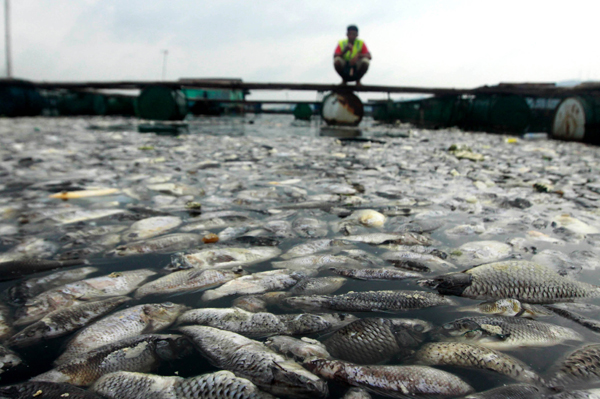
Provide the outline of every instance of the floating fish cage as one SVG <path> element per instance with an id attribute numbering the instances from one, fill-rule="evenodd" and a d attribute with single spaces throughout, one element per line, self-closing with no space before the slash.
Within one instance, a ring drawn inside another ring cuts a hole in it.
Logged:
<path id="1" fill-rule="evenodd" d="M 32 83 L 23 80 L 9 79 L 4 80 L 0 80 L 0 115 L 8 117 L 33 116 L 40 115 L 45 107 L 46 102 L 37 89 Z"/>
<path id="2" fill-rule="evenodd" d="M 187 100 L 182 91 L 169 88 L 165 86 L 156 85 L 144 87 L 137 100 L 136 115 L 142 119 L 155 120 L 183 120 L 188 112 Z"/>

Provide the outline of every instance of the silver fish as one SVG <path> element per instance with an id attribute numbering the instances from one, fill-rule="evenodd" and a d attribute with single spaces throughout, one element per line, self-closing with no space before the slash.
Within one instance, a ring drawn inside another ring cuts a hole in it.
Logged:
<path id="1" fill-rule="evenodd" d="M 29 326 L 13 336 L 7 341 L 7 345 L 19 347 L 23 347 L 32 345 L 44 340 L 47 340 L 65 335 L 81 328 L 93 321 L 105 315 L 124 303 L 131 299 L 125 296 L 119 296 L 100 301 L 79 303 L 67 308 L 57 310 L 48 314 L 40 320 Z"/>
<path id="2" fill-rule="evenodd" d="M 236 298 L 233 302 L 233 306 L 252 312 L 256 312 L 267 311 L 267 306 L 272 305 L 279 304 L 285 298 L 289 296 L 289 292 L 279 291 L 273 292 L 268 292 L 264 294 L 256 295 L 247 295 Z"/>
<path id="3" fill-rule="evenodd" d="M 140 220 L 132 224 L 129 229 L 122 234 L 122 239 L 125 241 L 134 241 L 146 239 L 163 234 L 179 226 L 182 222 L 181 218 L 173 216 L 157 216 Z"/>
<path id="4" fill-rule="evenodd" d="M 416 348 L 424 339 L 423 332 L 432 328 L 426 321 L 417 321 L 408 319 L 363 318 L 355 321 L 339 329 L 323 342 L 329 353 L 335 358 L 359 364 L 375 364 L 388 360 L 397 355 L 401 354 L 405 356 L 411 353 L 410 348 Z"/>
<path id="5" fill-rule="evenodd" d="M 356 235 L 351 235 L 343 237 L 343 240 L 354 242 L 359 242 L 376 245 L 382 244 L 386 244 L 419 245 L 428 246 L 432 244 L 432 240 L 425 236 L 419 234 L 413 233 L 370 233 L 372 234 Z"/>
<path id="6" fill-rule="evenodd" d="M 188 339 L 180 335 L 141 335 L 98 348 L 71 361 L 60 365 L 49 371 L 32 378 L 30 381 L 64 382 L 80 386 L 88 386 L 92 384 L 103 375 L 115 371 L 125 371 L 148 372 L 159 366 L 161 360 L 173 360 L 193 353 L 193 348 Z"/>
<path id="7" fill-rule="evenodd" d="M 422 274 L 390 268 L 367 268 L 363 269 L 345 268 L 330 268 L 331 271 L 342 276 L 362 280 L 399 280 L 422 277 Z"/>
<path id="8" fill-rule="evenodd" d="M 269 260 L 279 255 L 282 251 L 275 247 L 263 247 L 249 248 L 228 247 L 224 248 L 210 248 L 191 253 L 174 255 L 172 259 L 173 268 L 189 268 L 206 269 L 225 268 L 229 269 L 234 267 L 247 266 Z"/>
<path id="9" fill-rule="evenodd" d="M 490 370 L 510 377 L 517 381 L 543 386 L 545 383 L 543 379 L 528 366 L 524 363 L 517 359 L 492 349 L 482 347 L 465 343 L 451 342 L 440 342 L 438 343 L 426 343 L 415 355 L 416 359 L 423 364 L 434 366 L 454 366 L 479 369 Z"/>
<path id="10" fill-rule="evenodd" d="M 289 358 L 292 358 L 297 361 L 302 362 L 310 358 L 329 358 L 331 357 L 323 344 L 316 340 L 305 337 L 299 339 L 288 336 L 270 336 L 265 342 L 266 345 L 273 350 Z"/>
<path id="11" fill-rule="evenodd" d="M 138 305 L 119 311 L 100 320 L 80 331 L 68 344 L 62 355 L 56 360 L 54 364 L 62 364 L 76 357 L 100 347 L 106 345 L 141 334 L 155 333 L 169 327 L 186 308 L 182 305 L 167 302 L 159 304 L 146 304 Z"/>
<path id="12" fill-rule="evenodd" d="M 30 399 L 34 398 L 43 399 L 103 399 L 102 397 L 93 393 L 66 383 L 60 383 L 36 381 L 30 381 L 10 386 L 0 387 L 0 398 L 11 399 Z"/>
<path id="13" fill-rule="evenodd" d="M 14 285 L 8 289 L 8 298 L 11 303 L 15 304 L 19 304 L 43 292 L 59 286 L 84 279 L 91 274 L 99 270 L 95 267 L 83 267 L 64 271 L 59 271 L 40 277 L 31 278 L 20 282 Z"/>
<path id="14" fill-rule="evenodd" d="M 377 394 L 389 397 L 402 398 L 457 397 L 461 397 L 474 391 L 472 387 L 458 377 L 444 371 L 425 366 L 364 366 L 336 360 L 314 359 L 305 364 L 308 369 L 323 377 L 366 389 Z"/>
<path id="15" fill-rule="evenodd" d="M 89 210 L 77 209 L 70 212 L 55 215 L 50 217 L 50 219 L 61 224 L 68 224 L 85 221 L 97 219 L 118 214 L 125 213 L 126 211 L 122 209 L 99 209 Z"/>
<path id="16" fill-rule="evenodd" d="M 344 285 L 347 281 L 347 279 L 340 277 L 309 277 L 299 281 L 298 283 L 291 288 L 290 295 L 300 296 L 301 295 L 319 295 L 330 294 L 336 291 Z"/>
<path id="17" fill-rule="evenodd" d="M 197 245 L 202 244 L 202 236 L 197 234 L 187 233 L 173 233 L 140 241 L 136 241 L 125 245 L 119 246 L 114 250 L 115 255 L 126 256 L 148 253 L 165 253 L 184 250 Z"/>
<path id="18" fill-rule="evenodd" d="M 260 388 L 275 395 L 284 395 L 304 397 L 326 397 L 328 392 L 327 384 L 316 376 L 307 371 L 297 363 L 293 362 L 274 352 L 263 344 L 234 333 L 204 326 L 191 326 L 179 328 L 183 333 L 192 338 L 194 342 L 202 353 L 214 365 L 234 372 L 238 377 L 247 378 Z"/>
<path id="19" fill-rule="evenodd" d="M 426 253 L 417 253 L 410 251 L 392 251 L 386 252 L 381 255 L 382 258 L 397 267 L 404 269 L 416 271 L 427 272 L 434 270 L 435 271 L 445 271 L 457 268 L 453 264 L 434 255 Z"/>
<path id="20" fill-rule="evenodd" d="M 595 332 L 600 332 L 600 321 L 589 318 L 572 311 L 568 310 L 564 308 L 553 305 L 543 305 L 548 309 L 553 312 L 563 317 L 573 321 Z"/>
<path id="21" fill-rule="evenodd" d="M 295 272 L 285 269 L 280 269 L 256 273 L 238 278 L 228 282 L 218 288 L 206 291 L 202 296 L 202 300 L 207 301 L 218 299 L 226 296 L 237 295 L 258 294 L 270 291 L 275 291 L 285 289 L 295 285 L 298 281 L 307 276 L 306 272 Z"/>
<path id="22" fill-rule="evenodd" d="M 185 379 L 180 377 L 167 377 L 149 374 L 122 371 L 108 374 L 102 377 L 90 389 L 109 399 L 216 399 L 222 398 L 241 399 L 273 399 L 271 395 L 260 391 L 256 386 L 246 379 L 240 378 L 228 371 L 221 371 Z"/>
<path id="23" fill-rule="evenodd" d="M 575 299 L 600 296 L 600 288 L 591 284 L 575 281 L 559 275 L 546 267 L 527 261 L 506 261 L 482 265 L 461 272 L 447 274 L 429 279 L 419 281 L 420 285 L 432 288 L 445 295 L 455 295 L 475 299 L 496 299 L 511 298 L 530 303 L 547 303 L 571 301 Z"/>
<path id="24" fill-rule="evenodd" d="M 116 296 L 126 295 L 136 289 L 138 285 L 157 272 L 147 269 L 139 269 L 130 271 L 114 272 L 108 275 L 88 279 L 64 285 L 42 293 L 35 297 L 28 300 L 23 307 L 17 310 L 16 314 L 17 318 L 15 322 L 16 325 L 24 325 L 38 320 L 52 311 L 68 307 L 82 301 L 95 300 Z"/>
<path id="25" fill-rule="evenodd" d="M 320 255 L 310 255 L 282 261 L 271 262 L 273 268 L 280 268 L 297 270 L 300 269 L 317 269 L 323 266 L 338 265 L 351 265 L 360 266 L 360 263 L 350 257 L 342 255 L 324 254 Z"/>
<path id="26" fill-rule="evenodd" d="M 317 238 L 326 236 L 328 232 L 327 224 L 322 221 L 312 217 L 302 217 L 294 220 L 292 224 L 292 228 L 297 235 L 301 237 L 310 238 Z"/>
<path id="27" fill-rule="evenodd" d="M 374 291 L 352 292 L 335 296 L 317 295 L 287 298 L 284 302 L 293 307 L 297 307 L 311 309 L 328 309 L 342 311 L 399 311 L 413 309 L 419 309 L 433 306 L 446 305 L 452 305 L 456 303 L 448 298 L 438 295 L 433 295 L 422 291 L 398 290 L 396 291 Z"/>
<path id="28" fill-rule="evenodd" d="M 353 245 L 351 242 L 338 239 L 321 239 L 317 240 L 313 240 L 306 243 L 300 244 L 293 247 L 287 252 L 280 257 L 284 259 L 288 259 L 305 256 L 312 255 L 319 252 L 327 251 L 333 249 L 349 247 Z"/>
<path id="29" fill-rule="evenodd" d="M 26 275 L 38 273 L 50 270 L 84 264 L 85 260 L 75 260 L 59 261 L 34 258 L 21 258 L 10 261 L 0 263 L 0 281 L 5 281 L 19 278 Z"/>
<path id="30" fill-rule="evenodd" d="M 600 376 L 600 344 L 588 345 L 574 351 L 566 356 L 557 366 L 558 370 L 555 374 L 552 382 L 556 385 L 570 385 L 592 381 L 597 381 Z"/>
<path id="31" fill-rule="evenodd" d="M 301 335 L 324 332 L 343 326 L 356 319 L 354 316 L 342 314 L 302 314 L 280 315 L 264 312 L 254 313 L 238 308 L 201 308 L 187 311 L 178 318 L 178 324 L 193 324 L 210 326 L 237 333 L 249 337 L 264 337 L 274 335 Z"/>
<path id="32" fill-rule="evenodd" d="M 350 388 L 342 398 L 343 399 L 371 399 L 371 395 L 365 389 L 359 388 Z"/>
<path id="33" fill-rule="evenodd" d="M 533 318 L 552 315 L 552 312 L 541 306 L 531 305 L 526 303 L 522 303 L 515 299 L 500 299 L 495 301 L 487 301 L 476 305 L 457 308 L 458 311 L 471 311 L 486 314 L 508 316 L 512 316 Z"/>
<path id="34" fill-rule="evenodd" d="M 147 283 L 136 290 L 135 295 L 137 299 L 150 295 L 163 294 L 169 294 L 200 290 L 215 287 L 242 276 L 241 270 L 239 271 L 214 270 L 210 269 L 191 269 L 185 270 L 177 271 L 153 281 Z"/>
<path id="35" fill-rule="evenodd" d="M 573 330 L 568 328 L 538 321 L 521 318 L 501 316 L 477 316 L 461 318 L 443 325 L 443 329 L 457 340 L 466 340 L 493 349 L 507 349 L 519 347 L 552 346 L 568 340 L 583 340 L 582 336 Z"/>

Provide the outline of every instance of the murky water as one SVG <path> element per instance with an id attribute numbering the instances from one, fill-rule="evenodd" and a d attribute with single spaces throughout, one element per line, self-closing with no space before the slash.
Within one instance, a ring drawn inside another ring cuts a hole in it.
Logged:
<path id="1" fill-rule="evenodd" d="M 212 211 L 233 210 L 246 213 L 251 220 L 264 224 L 274 221 L 292 222 L 300 217 L 313 217 L 327 224 L 327 238 L 344 238 L 339 224 L 347 214 L 356 209 L 374 209 L 388 215 L 381 229 L 354 225 L 355 234 L 404 231 L 411 222 L 436 221 L 441 226 L 426 234 L 434 240 L 433 247 L 448 254 L 457 271 L 485 262 L 509 258 L 528 260 L 546 250 L 560 251 L 568 260 L 547 265 L 580 281 L 600 285 L 599 252 L 600 213 L 597 206 L 600 198 L 600 148 L 577 143 L 549 141 L 507 143 L 508 136 L 454 131 L 426 131 L 403 126 L 384 126 L 365 119 L 360 130 L 322 128 L 319 120 L 298 122 L 288 115 L 248 115 L 244 117 L 199 118 L 188 122 L 179 135 L 137 132 L 137 120 L 92 118 L 29 118 L 0 120 L 0 255 L 11 254 L 18 245 L 35 237 L 51 244 L 48 248 L 28 248 L 24 255 L 52 259 L 82 257 L 101 269 L 91 277 L 147 267 L 161 271 L 170 263 L 172 253 L 153 253 L 123 257 L 111 255 L 116 246 L 124 243 L 98 244 L 100 237 L 90 237 L 74 242 L 62 239 L 68 234 L 98 226 L 127 225 L 156 213 L 178 216 L 184 221 L 172 234 L 201 219 L 201 215 Z M 17 351 L 28 366 L 3 374 L 1 384 L 20 382 L 52 368 L 51 363 L 61 352 L 72 335 Z M 507 352 L 522 360 L 543 376 L 561 356 L 584 344 L 576 341 L 547 348 L 523 348 Z M 437 326 L 468 314 L 451 307 L 430 308 L 396 313 L 356 313 L 360 317 L 406 317 L 427 320 Z M 229 307 L 236 296 L 223 298 L 207 304 L 200 299 L 202 291 L 182 294 L 150 296 L 125 305 L 169 301 L 196 307 Z M 48 211 L 62 208 L 82 209 L 125 209 L 125 214 L 68 223 L 58 222 Z M 156 374 L 190 376 L 217 370 L 200 356 L 163 364 Z M 511 382 L 509 378 L 491 372 L 441 367 L 461 377 L 479 391 Z M 510 244 L 509 254 L 463 260 L 460 245 L 481 241 L 493 241 Z M 349 280 L 336 294 L 352 291 L 399 289 L 425 290 L 413 281 L 369 281 Z M 99 187 L 120 189 L 116 194 L 63 201 L 49 197 L 51 193 Z M 277 239 L 282 252 L 313 239 L 266 229 L 261 234 Z M 542 321 L 575 329 L 584 336 L 586 343 L 600 343 L 600 336 L 576 323 L 552 315 Z M 379 258 L 388 248 L 358 242 L 354 247 Z M 246 267 L 248 273 L 271 270 L 271 260 Z M 331 397 L 341 397 L 348 387 L 330 381 Z M 194 231 L 203 235 L 222 232 L 227 225 Z M 202 203 L 201 214 L 185 205 L 192 201 Z M 208 246 L 245 246 L 233 240 Z M 461 307 L 479 302 L 463 298 L 456 298 Z M 330 203 L 327 207 L 300 206 L 310 202 Z M 15 280 L 1 283 L 2 291 L 21 281 Z M 572 254 L 577 251 L 589 251 L 583 261 Z M 324 266 L 318 276 L 334 275 Z M 273 305 L 269 310 L 275 313 L 287 311 Z M 460 151 L 448 151 L 453 143 Z M 312 335 L 321 340 L 327 336 Z"/>

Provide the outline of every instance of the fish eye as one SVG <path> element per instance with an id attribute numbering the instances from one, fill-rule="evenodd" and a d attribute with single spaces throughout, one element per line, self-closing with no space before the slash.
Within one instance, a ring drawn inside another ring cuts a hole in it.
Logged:
<path id="1" fill-rule="evenodd" d="M 414 330 L 418 332 L 423 332 L 425 329 L 423 325 L 418 324 L 414 326 Z"/>
<path id="2" fill-rule="evenodd" d="M 174 303 L 170 302 L 165 302 L 162 304 L 165 308 L 166 307 L 170 308 L 175 306 Z"/>
<path id="3" fill-rule="evenodd" d="M 445 323 L 447 324 L 443 324 L 442 328 L 446 330 L 450 330 L 454 329 L 454 323 Z M 463 326 L 458 326 L 461 327 Z"/>

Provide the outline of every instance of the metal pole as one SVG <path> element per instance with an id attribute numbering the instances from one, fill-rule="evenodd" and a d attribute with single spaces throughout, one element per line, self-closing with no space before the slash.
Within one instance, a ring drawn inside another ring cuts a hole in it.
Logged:
<path id="1" fill-rule="evenodd" d="M 163 82 L 166 78 L 166 72 L 167 60 L 168 50 L 164 50 L 162 51 L 164 55 L 163 60 L 162 81 L 163 79 Z"/>
<path id="2" fill-rule="evenodd" d="M 12 78 L 11 56 L 10 35 L 10 25 L 9 0 L 5 0 L 5 34 L 6 56 L 6 72 L 8 78 Z"/>

